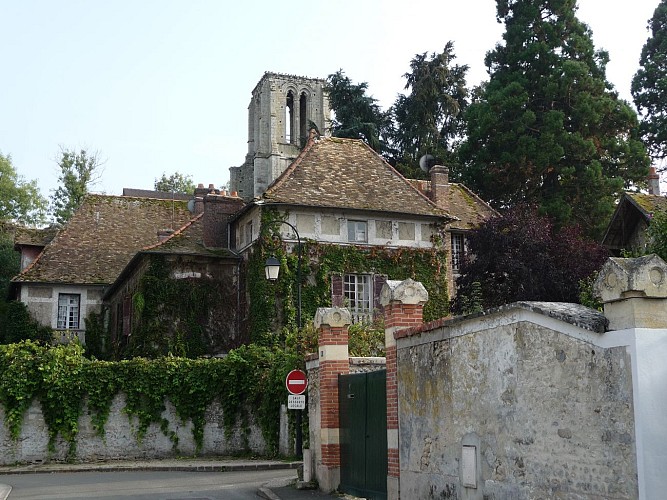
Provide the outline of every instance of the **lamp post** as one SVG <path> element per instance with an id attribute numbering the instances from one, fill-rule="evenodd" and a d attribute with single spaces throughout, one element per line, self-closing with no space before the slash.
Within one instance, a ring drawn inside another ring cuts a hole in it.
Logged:
<path id="1" fill-rule="evenodd" d="M 302 254 L 302 248 L 300 236 L 295 226 L 288 222 L 284 221 L 275 221 L 274 224 L 284 224 L 290 227 L 294 232 L 297 238 L 298 259 L 297 264 L 297 326 L 300 331 L 302 326 L 301 315 L 301 276 Z M 266 260 L 265 269 L 266 279 L 273 282 L 278 279 L 280 267 L 280 262 L 273 255 Z M 297 459 L 302 457 L 302 447 L 301 410 L 298 408 L 296 416 L 296 432 L 295 441 Z"/>

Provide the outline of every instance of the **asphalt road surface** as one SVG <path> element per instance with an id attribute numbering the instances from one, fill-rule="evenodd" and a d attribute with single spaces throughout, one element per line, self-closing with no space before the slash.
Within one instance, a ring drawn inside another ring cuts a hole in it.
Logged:
<path id="1" fill-rule="evenodd" d="M 289 478 L 296 479 L 296 470 L 271 470 L 269 471 L 215 472 L 148 471 L 126 472 L 68 472 L 9 475 L 0 475 L 0 482 L 13 486 L 8 500 L 23 499 L 98 499 L 183 500 L 230 500 L 257 499 L 256 491 L 268 482 Z"/>

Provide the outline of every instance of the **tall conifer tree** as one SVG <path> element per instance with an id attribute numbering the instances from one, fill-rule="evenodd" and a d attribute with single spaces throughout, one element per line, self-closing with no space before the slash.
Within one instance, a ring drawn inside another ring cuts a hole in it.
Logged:
<path id="1" fill-rule="evenodd" d="M 640 126 L 642 137 L 652 157 L 656 160 L 662 160 L 667 158 L 667 0 L 662 0 L 654 12 L 653 16 L 648 25 L 651 34 L 642 50 L 640 60 L 640 68 L 633 77 L 631 90 L 634 102 L 642 118 Z"/>
<path id="2" fill-rule="evenodd" d="M 497 208 L 503 209 L 521 202 L 537 203 L 541 213 L 551 216 L 558 226 L 574 223 L 581 225 L 589 235 L 598 236 L 607 222 L 619 193 L 632 183 L 644 180 L 648 172 L 649 159 L 638 137 L 638 124 L 636 114 L 625 101 L 620 100 L 605 76 L 608 53 L 595 50 L 589 28 L 576 18 L 576 0 L 497 0 L 497 20 L 505 23 L 504 41 L 487 54 L 486 61 L 490 79 L 477 93 L 477 97 L 466 113 L 468 137 L 461 149 L 461 158 L 465 165 L 463 179 Z"/>

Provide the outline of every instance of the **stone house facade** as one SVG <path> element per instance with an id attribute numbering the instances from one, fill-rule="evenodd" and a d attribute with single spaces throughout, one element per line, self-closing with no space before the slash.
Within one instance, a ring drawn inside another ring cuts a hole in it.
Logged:
<path id="1" fill-rule="evenodd" d="M 62 228 L 33 261 L 18 275 L 12 279 L 10 293 L 17 299 L 25 303 L 32 316 L 40 323 L 53 329 L 65 340 L 75 336 L 85 343 L 85 319 L 91 313 L 100 313 L 102 304 L 102 297 L 106 288 L 113 283 L 135 253 L 141 248 L 157 242 L 159 229 L 180 227 L 192 218 L 185 201 L 105 195 L 88 195 L 66 226 Z"/>

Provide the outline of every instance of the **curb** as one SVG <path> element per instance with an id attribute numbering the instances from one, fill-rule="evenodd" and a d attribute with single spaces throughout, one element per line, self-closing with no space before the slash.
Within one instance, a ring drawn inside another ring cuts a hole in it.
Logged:
<path id="1" fill-rule="evenodd" d="M 248 463 L 234 464 L 201 465 L 147 464 L 103 464 L 99 465 L 85 464 L 66 465 L 62 464 L 52 465 L 43 465 L 28 467 L 6 468 L 0 468 L 0 475 L 9 474 L 30 474 L 60 472 L 106 472 L 129 471 L 172 471 L 195 472 L 222 472 L 298 469 L 302 462 L 287 462 L 285 463 L 264 463 L 252 464 Z M 0 500 L 5 500 L 2 496 L 2 485 L 0 485 Z"/>
<path id="2" fill-rule="evenodd" d="M 4 484 L 0 484 L 0 500 L 5 500 L 8 498 L 12 488 L 11 486 Z"/>
<path id="3" fill-rule="evenodd" d="M 265 487 L 261 487 L 257 492 L 257 496 L 258 496 L 265 499 L 266 500 L 282 500 L 270 489 Z"/>

